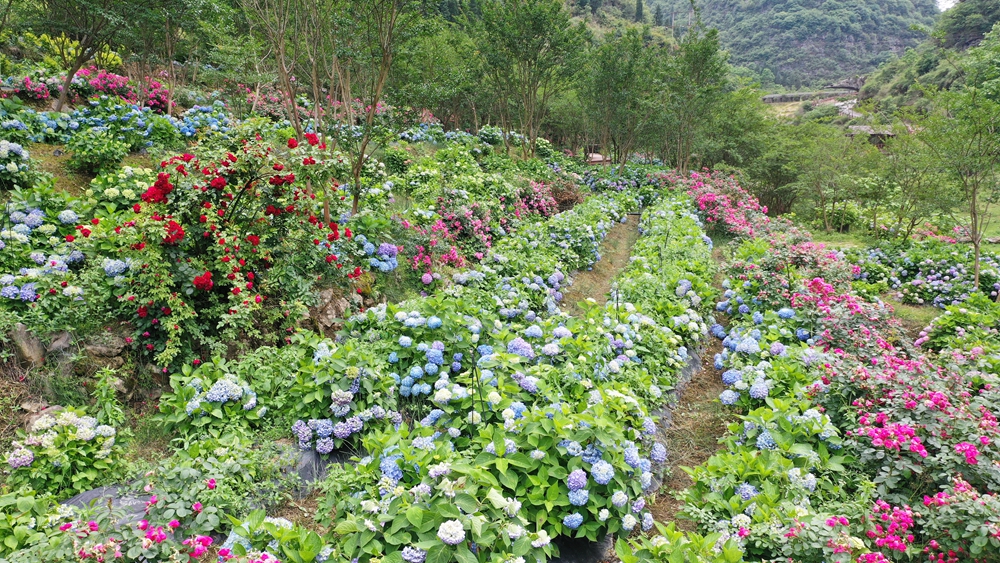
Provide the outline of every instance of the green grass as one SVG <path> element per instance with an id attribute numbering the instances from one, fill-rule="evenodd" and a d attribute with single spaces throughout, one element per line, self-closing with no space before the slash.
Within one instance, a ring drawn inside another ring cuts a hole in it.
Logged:
<path id="1" fill-rule="evenodd" d="M 65 146 L 42 144 L 37 144 L 28 147 L 32 159 L 37 161 L 41 170 L 52 175 L 55 182 L 56 188 L 76 196 L 80 196 L 89 187 L 92 177 L 86 174 L 73 170 L 68 166 L 70 155 Z"/>
<path id="2" fill-rule="evenodd" d="M 827 232 L 820 230 L 812 230 L 813 240 L 836 248 L 853 248 L 864 247 L 869 244 L 868 238 L 860 234 L 851 232 L 847 233 Z"/>
<path id="3" fill-rule="evenodd" d="M 46 144 L 36 144 L 28 147 L 32 159 L 38 162 L 39 169 L 52 175 L 57 189 L 67 192 L 75 196 L 79 196 L 90 187 L 93 176 L 70 168 L 69 163 L 71 154 L 67 150 L 66 146 Z M 151 156 L 136 153 L 127 155 L 121 164 L 122 167 L 127 166 L 146 168 L 155 168 L 157 164 Z"/>
<path id="4" fill-rule="evenodd" d="M 931 306 L 922 306 L 906 304 L 900 302 L 889 296 L 883 296 L 883 300 L 890 304 L 894 309 L 895 315 L 902 323 L 907 332 L 914 336 L 927 326 L 938 316 L 943 312 L 941 309 Z"/>

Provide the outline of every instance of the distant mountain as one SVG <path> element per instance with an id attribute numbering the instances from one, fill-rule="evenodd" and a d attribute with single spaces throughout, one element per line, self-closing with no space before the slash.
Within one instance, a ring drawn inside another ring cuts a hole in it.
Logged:
<path id="1" fill-rule="evenodd" d="M 868 72 L 920 42 L 926 36 L 912 27 L 932 28 L 939 11 L 936 0 L 702 0 L 697 2 L 704 23 L 719 30 L 722 43 L 730 51 L 732 63 L 755 71 L 765 83 L 772 77 L 775 83 L 792 88 L 810 87 Z M 676 28 L 687 24 L 691 15 L 689 0 L 665 0 L 664 8 Z"/>

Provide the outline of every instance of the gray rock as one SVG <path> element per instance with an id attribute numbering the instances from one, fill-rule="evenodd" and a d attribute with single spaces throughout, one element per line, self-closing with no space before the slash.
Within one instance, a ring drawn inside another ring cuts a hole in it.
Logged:
<path id="1" fill-rule="evenodd" d="M 26 401 L 20 405 L 22 409 L 27 412 L 32 414 L 41 412 L 48 407 L 47 403 L 43 401 Z"/>
<path id="2" fill-rule="evenodd" d="M 45 363 L 45 351 L 38 337 L 29 331 L 25 325 L 21 323 L 17 323 L 11 333 L 11 337 L 14 344 L 16 354 L 20 362 L 28 367 L 39 367 Z"/>
<path id="3" fill-rule="evenodd" d="M 36 421 L 43 416 L 47 415 L 55 417 L 61 411 L 66 410 L 61 406 L 55 405 L 46 407 L 41 410 L 34 412 L 26 417 L 26 429 L 30 430 Z"/>
<path id="4" fill-rule="evenodd" d="M 47 348 L 48 353 L 68 351 L 73 341 L 71 333 L 67 331 L 63 331 L 56 334 Z"/>
<path id="5" fill-rule="evenodd" d="M 320 329 L 326 329 L 335 325 L 339 320 L 344 318 L 345 314 L 350 309 L 350 304 L 347 299 L 336 295 L 334 291 L 328 288 L 320 291 L 318 295 L 318 304 L 310 310 L 309 318 L 313 318 Z"/>
<path id="6" fill-rule="evenodd" d="M 123 351 L 126 344 L 123 338 L 116 336 L 110 336 L 102 339 L 100 342 L 93 342 L 85 345 L 85 349 L 90 355 L 105 358 L 111 358 L 119 356 Z"/>

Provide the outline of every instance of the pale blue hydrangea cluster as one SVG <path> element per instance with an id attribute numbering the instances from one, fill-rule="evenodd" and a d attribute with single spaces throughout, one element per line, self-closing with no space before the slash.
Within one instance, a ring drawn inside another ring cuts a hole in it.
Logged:
<path id="1" fill-rule="evenodd" d="M 189 416 L 204 416 L 208 410 L 201 404 L 205 402 L 222 405 L 228 404 L 239 404 L 242 410 L 248 411 L 256 409 L 259 416 L 263 416 L 266 412 L 266 407 L 257 408 L 257 395 L 249 386 L 237 380 L 234 376 L 227 374 L 214 382 L 207 390 L 204 383 L 200 378 L 196 377 L 187 382 L 185 386 L 194 390 L 194 395 L 188 402 L 185 408 L 186 412 Z"/>
<path id="2" fill-rule="evenodd" d="M 122 260 L 116 259 L 104 258 L 102 262 L 102 268 L 108 277 L 114 277 L 119 276 L 126 272 L 131 267 L 131 259 Z"/>
<path id="3" fill-rule="evenodd" d="M 64 225 L 73 225 L 79 223 L 79 217 L 77 213 L 69 209 L 67 209 L 62 211 L 57 215 L 57 219 Z"/>
<path id="4" fill-rule="evenodd" d="M 744 482 L 736 487 L 735 492 L 742 500 L 747 501 L 751 500 L 759 494 L 759 492 L 756 487 L 745 482 Z"/>

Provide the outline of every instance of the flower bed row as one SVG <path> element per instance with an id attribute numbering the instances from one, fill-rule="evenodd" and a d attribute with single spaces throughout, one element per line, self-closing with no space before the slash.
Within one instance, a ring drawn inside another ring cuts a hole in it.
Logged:
<path id="1" fill-rule="evenodd" d="M 920 354 L 899 329 L 889 306 L 856 294 L 851 284 L 854 268 L 838 254 L 811 243 L 779 221 L 754 221 L 750 224 L 768 225 L 749 234 L 742 221 L 722 222 L 724 230 L 740 236 L 717 309 L 732 314 L 730 329 L 715 325 L 711 333 L 723 340 L 724 350 L 714 359 L 726 387 L 719 400 L 732 408 L 739 421 L 730 426 L 721 451 L 691 473 L 696 484 L 684 493 L 686 515 L 698 522 L 703 535 L 682 536 L 671 528 L 658 538 L 641 541 L 624 550 L 626 556 L 665 560 L 683 550 L 692 560 L 727 561 L 787 558 L 802 561 L 988 561 L 1000 546 L 1000 504 L 996 496 L 998 451 L 996 349 L 977 344 L 990 329 L 988 323 L 972 326 L 997 311 L 954 309 L 955 322 L 937 323 L 928 329 L 938 353 Z M 715 190 L 732 194 L 732 180 L 696 175 L 680 183 L 696 194 Z M 728 201 L 722 216 L 739 217 L 754 204 Z M 962 340 L 967 325 L 975 335 Z"/>

